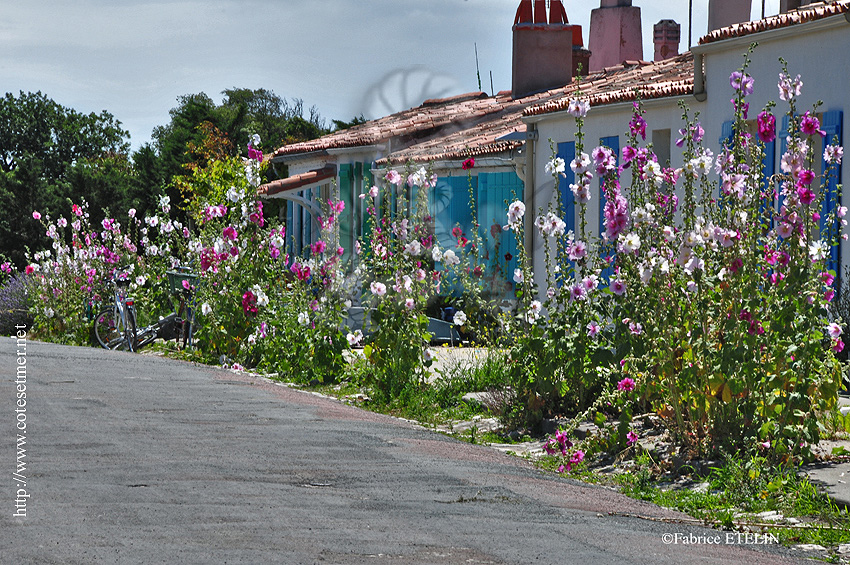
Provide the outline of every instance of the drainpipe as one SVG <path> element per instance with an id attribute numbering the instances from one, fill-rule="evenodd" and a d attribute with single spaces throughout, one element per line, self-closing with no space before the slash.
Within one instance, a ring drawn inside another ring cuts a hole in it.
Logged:
<path id="1" fill-rule="evenodd" d="M 531 258 L 532 274 L 534 271 L 533 243 L 534 231 L 534 225 L 533 218 L 536 213 L 535 160 L 535 152 L 538 135 L 536 124 L 528 122 L 527 127 L 526 156 L 526 165 L 524 189 L 524 203 L 526 207 L 526 217 L 524 223 L 524 244 L 526 256 Z"/>
<path id="2" fill-rule="evenodd" d="M 698 102 L 704 102 L 707 98 L 707 93 L 705 87 L 705 76 L 703 67 L 704 57 L 704 53 L 692 51 L 694 58 L 694 96 Z"/>

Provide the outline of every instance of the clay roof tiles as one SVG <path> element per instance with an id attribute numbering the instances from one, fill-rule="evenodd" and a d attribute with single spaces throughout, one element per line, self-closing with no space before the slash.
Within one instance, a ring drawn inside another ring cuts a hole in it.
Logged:
<path id="1" fill-rule="evenodd" d="M 758 20 L 746 22 L 715 30 L 700 39 L 699 44 L 703 45 L 727 39 L 745 36 L 760 32 L 788 27 L 841 14 L 850 13 L 850 2 L 846 0 L 838 0 L 829 2 L 821 2 L 807 5 L 795 10 Z"/>

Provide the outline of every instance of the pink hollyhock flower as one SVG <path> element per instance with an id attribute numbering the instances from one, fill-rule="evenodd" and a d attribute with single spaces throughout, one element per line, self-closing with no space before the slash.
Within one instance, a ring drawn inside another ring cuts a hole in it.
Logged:
<path id="1" fill-rule="evenodd" d="M 841 339 L 837 339 L 833 344 L 832 350 L 836 353 L 840 353 L 844 348 L 844 344 L 842 340 Z"/>
<path id="2" fill-rule="evenodd" d="M 35 220 L 40 220 L 41 218 L 41 214 L 37 211 L 33 211 L 32 216 Z"/>
<path id="3" fill-rule="evenodd" d="M 816 200 L 816 194 L 812 191 L 810 187 L 806 186 L 798 186 L 796 190 L 798 196 L 801 203 L 805 205 L 811 204 L 812 202 Z"/>
<path id="4" fill-rule="evenodd" d="M 322 253 L 326 250 L 327 246 L 325 242 L 321 240 L 317 240 L 316 242 L 311 245 L 311 249 L 314 254 L 318 254 Z"/>
<path id="5" fill-rule="evenodd" d="M 475 167 L 475 162 L 474 158 L 469 158 L 463 162 L 462 167 L 463 170 L 469 170 Z"/>
<path id="6" fill-rule="evenodd" d="M 228 226 L 222 231 L 223 238 L 228 239 L 232 241 L 236 240 L 238 236 L 236 229 L 232 226 Z"/>
<path id="7" fill-rule="evenodd" d="M 594 321 L 589 323 L 586 327 L 587 331 L 587 336 L 594 337 L 601 331 L 601 327 Z"/>
<path id="8" fill-rule="evenodd" d="M 768 112 L 762 111 L 757 118 L 757 123 L 758 129 L 757 133 L 758 137 L 762 142 L 767 143 L 775 140 L 776 136 L 776 121 L 774 116 Z"/>
<path id="9" fill-rule="evenodd" d="M 634 380 L 628 377 L 626 377 L 617 383 L 617 389 L 620 391 L 631 392 L 635 390 L 636 384 Z"/>
<path id="10" fill-rule="evenodd" d="M 611 282 L 610 287 L 611 291 L 617 296 L 621 296 L 625 294 L 627 289 L 625 283 L 619 279 L 615 279 L 615 280 Z"/>
<path id="11" fill-rule="evenodd" d="M 826 135 L 825 131 L 820 130 L 820 123 L 817 117 L 813 116 L 808 110 L 802 118 L 800 124 L 801 131 L 808 136 L 812 136 L 818 134 L 823 137 Z"/>
<path id="12" fill-rule="evenodd" d="M 256 305 L 257 299 L 255 295 L 249 290 L 243 294 L 242 303 L 243 310 L 245 315 L 248 316 L 258 313 L 258 309 Z"/>
<path id="13" fill-rule="evenodd" d="M 25 274 L 30 275 L 34 273 L 35 272 L 35 268 L 34 265 L 30 264 L 25 267 Z"/>
<path id="14" fill-rule="evenodd" d="M 842 335 L 843 331 L 841 326 L 837 323 L 834 322 L 827 325 L 827 332 L 831 339 L 836 340 Z"/>

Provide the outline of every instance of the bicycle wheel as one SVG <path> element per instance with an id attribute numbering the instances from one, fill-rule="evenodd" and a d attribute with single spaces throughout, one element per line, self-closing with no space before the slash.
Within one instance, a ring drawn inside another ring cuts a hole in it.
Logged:
<path id="1" fill-rule="evenodd" d="M 96 339 L 100 346 L 106 349 L 115 349 L 124 338 L 123 325 L 120 320 L 120 316 L 117 310 L 113 307 L 108 307 L 103 309 L 95 316 L 94 323 L 94 331 Z"/>
<path id="2" fill-rule="evenodd" d="M 127 306 L 125 311 L 126 323 L 124 330 L 125 342 L 127 350 L 131 352 L 136 351 L 137 336 L 136 323 L 136 315 L 134 307 L 130 306 Z"/>
<path id="3" fill-rule="evenodd" d="M 176 340 L 178 347 L 184 350 L 189 339 L 191 323 L 189 316 L 190 314 L 188 306 L 185 301 L 181 298 L 178 308 L 177 315 L 177 325 Z"/>

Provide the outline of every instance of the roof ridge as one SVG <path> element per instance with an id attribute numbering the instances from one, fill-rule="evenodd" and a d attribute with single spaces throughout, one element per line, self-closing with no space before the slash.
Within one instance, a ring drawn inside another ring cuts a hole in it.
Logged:
<path id="1" fill-rule="evenodd" d="M 739 23 L 714 30 L 699 39 L 699 45 L 703 45 L 737 37 L 742 37 L 752 34 L 809 22 L 850 12 L 850 0 L 833 0 L 829 1 L 813 3 L 787 12 L 768 16 L 762 19 Z"/>

